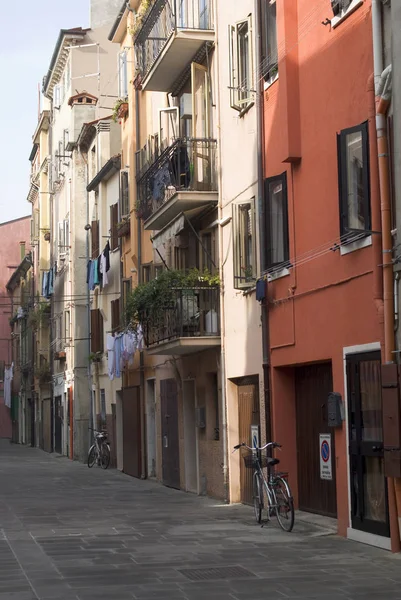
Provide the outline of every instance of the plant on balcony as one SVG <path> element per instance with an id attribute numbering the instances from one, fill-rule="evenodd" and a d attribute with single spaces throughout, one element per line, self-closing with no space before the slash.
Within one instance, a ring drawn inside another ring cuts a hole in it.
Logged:
<path id="1" fill-rule="evenodd" d="M 122 237 L 129 234 L 130 232 L 130 217 L 128 216 L 124 217 L 121 221 L 117 223 L 117 233 L 118 237 Z"/>
<path id="2" fill-rule="evenodd" d="M 211 274 L 206 268 L 203 272 L 193 268 L 187 272 L 175 270 L 165 270 L 155 279 L 147 283 L 142 284 L 136 287 L 127 298 L 125 314 L 125 320 L 127 325 L 134 326 L 147 320 L 154 320 L 163 316 L 163 311 L 171 306 L 174 302 L 174 290 L 187 288 L 210 287 L 217 287 L 220 283 L 219 276 Z"/>
<path id="3" fill-rule="evenodd" d="M 91 352 L 89 356 L 89 362 L 94 363 L 100 363 L 103 357 L 103 353 L 101 352 Z"/>
<path id="4" fill-rule="evenodd" d="M 133 27 L 129 28 L 129 33 L 135 38 L 137 34 L 141 28 L 146 16 L 149 9 L 153 4 L 155 0 L 142 0 L 141 4 L 137 11 L 135 15 L 135 19 Z"/>
<path id="5" fill-rule="evenodd" d="M 51 379 L 51 375 L 50 366 L 46 363 L 47 364 L 43 364 L 35 369 L 35 377 L 40 380 L 38 381 L 42 384 L 50 383 Z"/>
<path id="6" fill-rule="evenodd" d="M 43 325 L 47 323 L 50 316 L 50 304 L 42 302 L 38 304 L 36 308 L 30 311 L 28 317 L 28 324 L 32 329 L 37 330 L 39 325 Z"/>
<path id="7" fill-rule="evenodd" d="M 114 121 L 115 122 L 124 117 L 128 114 L 128 98 L 119 98 L 116 102 L 113 109 L 112 117 Z"/>
<path id="8" fill-rule="evenodd" d="M 46 241 L 50 241 L 50 229 L 43 229 L 42 232 L 43 230 L 44 240 Z"/>

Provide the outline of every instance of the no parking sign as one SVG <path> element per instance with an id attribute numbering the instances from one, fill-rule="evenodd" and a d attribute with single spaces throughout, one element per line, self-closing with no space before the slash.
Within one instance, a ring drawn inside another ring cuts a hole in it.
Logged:
<path id="1" fill-rule="evenodd" d="M 331 444 L 331 434 L 320 434 L 319 437 L 320 468 L 320 478 L 324 480 L 332 480 L 332 467 Z"/>

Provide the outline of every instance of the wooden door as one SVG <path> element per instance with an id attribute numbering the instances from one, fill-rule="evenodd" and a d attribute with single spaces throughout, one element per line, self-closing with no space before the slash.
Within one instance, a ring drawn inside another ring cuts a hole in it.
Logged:
<path id="1" fill-rule="evenodd" d="M 142 474 L 141 431 L 141 422 L 140 399 L 139 387 L 131 387 L 122 390 L 123 433 L 123 471 L 128 474 L 135 477 L 140 478 Z"/>
<path id="2" fill-rule="evenodd" d="M 54 424 L 55 428 L 54 439 L 54 448 L 56 453 L 62 454 L 62 431 L 63 417 L 62 396 L 55 396 L 55 411 Z"/>
<path id="3" fill-rule="evenodd" d="M 301 510 L 333 517 L 337 517 L 336 490 L 335 437 L 335 430 L 327 426 L 327 401 L 329 393 L 333 391 L 331 363 L 324 363 L 295 368 L 297 451 L 299 506 Z M 331 461 L 332 480 L 320 479 L 320 434 L 327 434 L 331 434 Z"/>
<path id="4" fill-rule="evenodd" d="M 259 386 L 256 384 L 238 385 L 238 392 L 239 428 L 239 443 L 244 442 L 252 447 L 251 432 L 251 425 L 260 425 L 259 400 Z M 240 477 L 241 499 L 241 503 L 253 504 L 253 469 L 246 468 L 241 455 L 240 470 Z"/>
<path id="5" fill-rule="evenodd" d="M 177 385 L 175 379 L 168 379 L 160 381 L 161 403 L 162 433 L 162 472 L 163 484 L 169 487 L 180 489 L 179 447 L 178 416 L 178 402 Z"/>
<path id="6" fill-rule="evenodd" d="M 390 537 L 386 479 L 384 475 L 384 456 L 381 375 L 381 359 L 380 352 L 370 352 L 370 353 L 351 355 L 347 358 L 348 408 L 351 504 L 351 519 L 352 527 L 369 533 Z"/>
<path id="7" fill-rule="evenodd" d="M 51 399 L 46 399 L 42 401 L 42 416 L 41 414 L 42 422 L 42 428 L 43 450 L 47 452 L 52 452 L 52 441 L 51 406 Z"/>

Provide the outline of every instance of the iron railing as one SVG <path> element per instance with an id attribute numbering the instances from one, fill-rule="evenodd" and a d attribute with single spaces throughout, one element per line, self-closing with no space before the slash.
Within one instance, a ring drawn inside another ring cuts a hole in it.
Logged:
<path id="1" fill-rule="evenodd" d="M 150 316 L 146 314 L 142 315 L 145 342 L 148 347 L 164 342 L 171 341 L 180 337 L 191 338 L 206 336 L 220 337 L 220 290 L 218 286 L 208 286 L 206 287 L 180 288 L 172 290 L 167 299 L 163 310 L 158 311 Z"/>
<path id="2" fill-rule="evenodd" d="M 138 182 L 138 194 L 137 215 L 145 220 L 156 211 L 178 191 L 217 191 L 217 176 L 216 159 L 217 141 L 210 139 L 190 139 L 185 138 L 177 140 L 171 145 L 164 149 L 160 148 L 158 157 L 153 157 L 154 162 L 147 169 Z"/>
<path id="3" fill-rule="evenodd" d="M 144 79 L 162 52 L 171 35 L 178 30 L 214 30 L 213 19 L 212 0 L 155 0 L 136 35 L 134 43 L 135 47 L 136 65 Z"/>

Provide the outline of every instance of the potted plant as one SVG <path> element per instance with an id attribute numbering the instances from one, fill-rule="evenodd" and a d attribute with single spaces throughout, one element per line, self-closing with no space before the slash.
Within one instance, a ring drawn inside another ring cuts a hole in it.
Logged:
<path id="1" fill-rule="evenodd" d="M 138 10 L 135 14 L 135 19 L 134 24 L 132 28 L 130 28 L 129 32 L 133 37 L 134 39 L 139 32 L 146 17 L 149 9 L 153 5 L 153 0 L 142 0 L 141 4 Z"/>
<path id="2" fill-rule="evenodd" d="M 50 366 L 46 363 L 41 365 L 35 369 L 35 377 L 38 378 L 40 383 L 43 384 L 50 383 L 51 381 L 51 375 Z"/>
<path id="3" fill-rule="evenodd" d="M 123 218 L 121 221 L 117 223 L 117 233 L 118 237 L 122 237 L 129 234 L 130 232 L 130 217 L 128 216 Z"/>
<path id="4" fill-rule="evenodd" d="M 100 363 L 103 357 L 103 353 L 98 351 L 99 352 L 94 352 L 90 353 L 89 358 L 89 362 L 94 363 Z"/>
<path id="5" fill-rule="evenodd" d="M 48 229 L 43 229 L 44 239 L 46 241 L 50 241 L 50 230 Z"/>
<path id="6" fill-rule="evenodd" d="M 119 98 L 116 102 L 113 109 L 113 116 L 112 118 L 116 123 L 118 119 L 125 118 L 128 114 L 128 98 Z"/>

